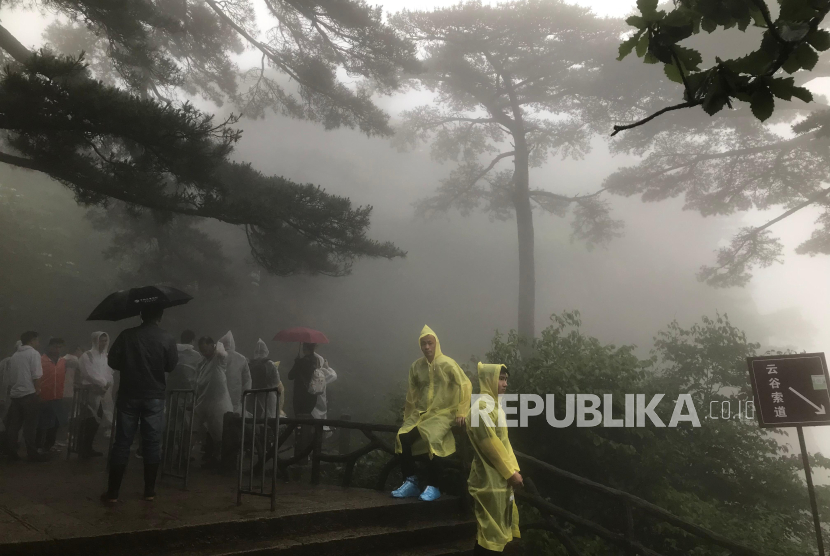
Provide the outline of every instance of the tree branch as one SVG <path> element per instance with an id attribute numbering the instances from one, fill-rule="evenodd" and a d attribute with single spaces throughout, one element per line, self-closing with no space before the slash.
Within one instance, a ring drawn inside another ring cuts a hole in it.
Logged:
<path id="1" fill-rule="evenodd" d="M 779 44 L 784 45 L 788 43 L 779 33 L 771 17 L 768 6 L 764 0 L 751 0 L 752 3 L 758 8 L 761 13 L 769 31 Z"/>
<path id="2" fill-rule="evenodd" d="M 32 56 L 34 54 L 29 50 L 15 37 L 4 27 L 0 24 L 0 47 L 19 63 L 27 63 Z"/>
<path id="3" fill-rule="evenodd" d="M 552 198 L 558 200 L 568 202 L 578 202 L 582 200 L 592 198 L 597 196 L 604 192 L 608 188 L 603 188 L 593 193 L 586 195 L 579 195 L 572 197 L 570 197 L 555 193 L 542 190 L 532 190 L 529 192 L 531 197 L 537 197 L 535 196 Z"/>
<path id="4" fill-rule="evenodd" d="M 619 132 L 641 126 L 667 112 L 695 106 L 702 104 L 702 100 L 696 100 L 694 101 L 689 101 L 676 105 L 671 106 L 664 108 L 645 118 L 631 124 L 621 125 L 613 125 L 614 132 L 610 135 L 613 137 Z"/>

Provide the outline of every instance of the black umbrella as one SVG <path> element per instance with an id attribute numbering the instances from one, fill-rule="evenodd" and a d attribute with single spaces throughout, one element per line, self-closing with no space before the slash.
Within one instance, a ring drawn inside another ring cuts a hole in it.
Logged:
<path id="1" fill-rule="evenodd" d="M 97 306 L 86 320 L 99 320 L 116 321 L 139 315 L 142 309 L 148 307 L 157 307 L 166 308 L 184 304 L 190 301 L 192 297 L 186 293 L 175 288 L 164 286 L 148 286 L 126 290 L 121 290 L 110 295 Z"/>

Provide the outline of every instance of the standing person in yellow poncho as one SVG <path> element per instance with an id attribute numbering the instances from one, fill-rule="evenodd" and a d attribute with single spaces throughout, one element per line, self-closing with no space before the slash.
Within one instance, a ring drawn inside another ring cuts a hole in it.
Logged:
<path id="1" fill-rule="evenodd" d="M 419 336 L 419 345 L 424 356 L 412 364 L 409 370 L 408 386 L 403 423 L 396 438 L 396 452 L 401 454 L 401 468 L 405 481 L 401 487 L 391 493 L 397 498 L 419 497 L 422 501 L 432 501 L 440 498 L 440 491 L 437 486 L 438 458 L 450 456 L 456 450 L 452 426 L 463 426 L 470 409 L 472 384 L 456 362 L 443 354 L 437 335 L 426 325 Z M 426 488 L 421 491 L 415 472 L 413 455 L 429 454 L 428 476 Z"/>
<path id="2" fill-rule="evenodd" d="M 506 392 L 509 374 L 506 366 L 499 364 L 486 364 L 478 363 L 481 398 L 477 399 L 478 411 L 467 424 L 467 431 L 475 452 L 468 483 L 468 489 L 475 502 L 475 514 L 478 524 L 474 555 L 501 553 L 508 542 L 520 537 L 518 513 L 513 494 L 513 489 L 523 485 L 518 464 L 509 441 L 505 417 L 498 398 Z"/>

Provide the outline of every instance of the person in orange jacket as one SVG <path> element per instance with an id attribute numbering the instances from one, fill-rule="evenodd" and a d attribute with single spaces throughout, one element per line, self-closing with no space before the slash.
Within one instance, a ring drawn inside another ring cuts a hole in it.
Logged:
<path id="1" fill-rule="evenodd" d="M 66 360 L 62 357 L 65 346 L 65 342 L 60 338 L 51 338 L 45 352 L 41 357 L 43 375 L 40 381 L 40 412 L 36 439 L 36 443 L 39 449 L 46 452 L 54 447 L 59 428 L 66 424 L 66 414 L 63 402 L 66 371 Z"/>

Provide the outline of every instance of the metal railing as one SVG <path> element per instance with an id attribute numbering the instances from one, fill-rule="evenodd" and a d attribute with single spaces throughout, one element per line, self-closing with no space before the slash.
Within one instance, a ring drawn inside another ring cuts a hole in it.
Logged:
<path id="1" fill-rule="evenodd" d="M 92 390 L 87 386 L 75 385 L 73 392 L 73 401 L 69 417 L 67 445 L 67 451 L 66 458 L 69 460 L 72 453 L 80 455 L 80 443 L 85 432 L 83 428 L 84 419 L 82 417 L 84 409 L 89 403 L 89 397 Z"/>
<path id="2" fill-rule="evenodd" d="M 165 411 L 165 425 L 162 450 L 161 478 L 167 476 L 183 480 L 183 486 L 187 490 L 192 445 L 195 401 L 196 394 L 194 389 L 174 389 L 169 392 L 166 400 Z"/>
<path id="3" fill-rule="evenodd" d="M 270 497 L 271 503 L 271 512 L 276 510 L 276 492 L 277 472 L 279 461 L 277 454 L 279 444 L 277 440 L 280 425 L 279 406 L 279 392 L 277 387 L 263 389 L 245 390 L 242 395 L 241 428 L 238 468 L 237 506 L 242 504 L 242 494 Z M 247 487 L 242 486 L 245 467 L 245 453 L 248 446 L 250 447 L 250 471 L 248 477 Z M 272 469 L 270 473 L 271 483 L 270 493 L 265 491 L 265 469 L 268 459 L 273 459 Z M 271 393 L 275 395 L 274 405 L 275 417 L 268 417 L 269 399 Z M 253 405 L 252 418 L 247 420 L 248 400 L 253 395 Z M 259 490 L 255 482 L 255 470 L 258 466 L 260 475 Z M 246 444 L 246 432 L 250 427 L 250 444 Z M 273 423 L 273 431 L 269 439 L 269 423 Z M 259 450 L 259 465 L 255 466 L 254 461 Z M 258 432 L 261 432 L 261 445 L 257 440 Z M 272 449 L 271 458 L 267 457 Z M 262 405 L 258 403 L 262 396 Z M 272 447 L 269 451 L 269 441 Z"/>
<path id="4" fill-rule="evenodd" d="M 635 509 L 646 516 L 652 521 L 657 520 L 667 523 L 698 539 L 728 550 L 732 556 L 765 556 L 765 553 L 730 540 L 721 535 L 687 521 L 654 504 L 628 493 L 595 482 L 519 452 L 515 452 L 517 459 L 529 467 L 542 473 L 568 482 L 584 489 L 599 493 L 613 500 L 618 506 L 623 525 L 623 532 L 615 532 L 592 520 L 578 515 L 552 503 L 541 496 L 531 479 L 525 478 L 525 489 L 516 490 L 516 497 L 539 510 L 545 518 L 543 522 L 529 525 L 523 528 L 544 530 L 553 534 L 572 556 L 580 554 L 573 542 L 564 532 L 557 520 L 562 520 L 605 540 L 625 550 L 627 555 L 664 556 L 639 542 L 635 533 L 634 521 Z"/>
<path id="5" fill-rule="evenodd" d="M 394 425 L 360 423 L 345 419 L 337 420 L 307 418 L 284 418 L 278 421 L 276 431 L 281 423 L 285 428 L 280 431 L 275 445 L 270 446 L 261 462 L 271 458 L 277 458 L 272 470 L 272 480 L 276 479 L 278 467 L 284 479 L 288 480 L 287 471 L 290 466 L 303 464 L 311 459 L 311 485 L 319 485 L 321 480 L 321 464 L 326 463 L 345 465 L 341 486 L 346 488 L 351 486 L 356 465 L 361 458 L 375 451 L 381 451 L 393 456 L 382 468 L 374 486 L 375 490 L 385 490 L 389 475 L 400 463 L 400 458 L 395 452 L 394 445 L 378 437 L 378 433 L 398 433 L 400 426 Z M 333 428 L 341 435 L 340 446 L 348 449 L 349 443 L 347 436 L 351 431 L 358 430 L 368 439 L 368 443 L 347 453 L 323 453 L 323 442 L 325 427 Z M 243 434 L 239 452 L 239 475 L 238 504 L 241 503 L 241 494 L 252 493 L 242 489 L 244 454 L 249 450 L 251 454 L 250 483 L 252 484 L 255 468 L 263 475 L 261 486 L 264 484 L 264 465 L 253 466 L 253 456 L 256 445 L 253 431 L 248 447 L 244 434 L 249 419 L 243 417 Z M 467 471 L 467 434 L 457 434 L 457 457 L 442 458 L 442 464 L 460 471 L 460 492 L 466 493 Z M 287 458 L 278 458 L 279 447 L 285 445 L 290 436 L 299 432 L 301 427 L 313 431 L 307 441 L 302 441 L 300 433 L 295 437 L 294 454 Z M 468 498 L 463 493 L 459 500 L 463 511 L 469 508 Z M 425 455 L 415 459 L 425 459 Z"/>

